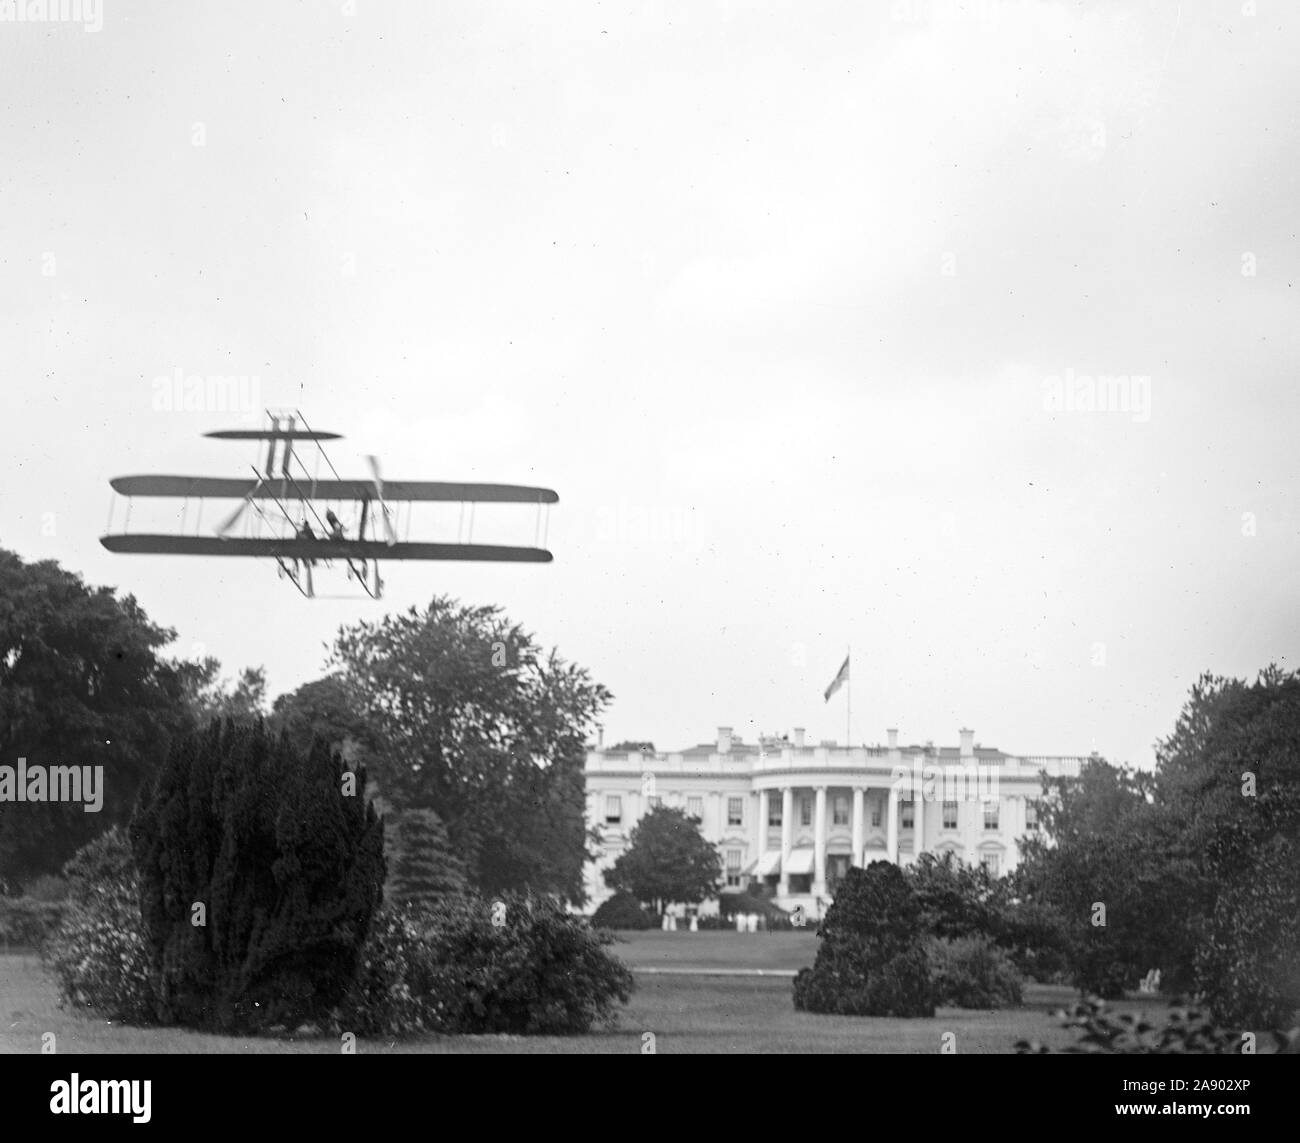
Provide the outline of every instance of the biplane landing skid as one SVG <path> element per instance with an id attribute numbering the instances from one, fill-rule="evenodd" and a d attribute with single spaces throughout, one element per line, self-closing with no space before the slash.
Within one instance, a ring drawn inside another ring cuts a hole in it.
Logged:
<path id="1" fill-rule="evenodd" d="M 304 565 L 306 584 L 305 588 L 297 569 L 289 567 L 283 558 L 276 557 L 276 561 L 279 566 L 280 578 L 288 578 L 304 597 L 310 599 L 315 597 L 314 587 L 309 563 Z"/>

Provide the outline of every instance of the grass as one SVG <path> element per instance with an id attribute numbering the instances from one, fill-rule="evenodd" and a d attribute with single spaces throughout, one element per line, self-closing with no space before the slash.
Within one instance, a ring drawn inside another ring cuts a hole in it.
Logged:
<path id="1" fill-rule="evenodd" d="M 733 931 L 720 931 L 692 933 L 652 931 L 619 933 L 619 943 L 614 946 L 615 953 L 633 969 L 664 968 L 712 970 L 727 968 L 790 972 L 812 964 L 816 956 L 817 939 L 814 932 L 777 932 L 738 934 Z"/>
<path id="2" fill-rule="evenodd" d="M 656 1052 L 727 1053 L 874 1053 L 939 1052 L 943 1034 L 954 1033 L 957 1053 L 1008 1053 L 1019 1038 L 1037 1038 L 1057 1048 L 1073 1042 L 1073 1035 L 1059 1028 L 1050 1013 L 1073 999 L 1071 989 L 1028 985 L 1024 1007 L 992 1012 L 940 1009 L 933 1020 L 820 1016 L 794 1010 L 789 978 L 776 976 L 650 975 L 640 972 L 637 991 L 610 1028 L 577 1037 L 435 1036 L 407 1042 L 360 1041 L 359 1053 L 641 1053 L 644 1033 L 654 1033 Z M 34 954 L 0 955 L 0 1053 L 39 1052 L 43 1033 L 54 1032 L 59 1053 L 338 1053 L 340 1044 L 334 1037 L 290 1040 L 220 1036 L 167 1028 L 128 1028 L 58 1007 L 56 990 Z M 635 970 L 667 968 L 715 972 L 723 968 L 792 970 L 812 962 L 817 942 L 812 933 L 654 933 L 627 934 L 614 950 Z M 1130 1002 L 1115 1005 L 1119 1010 L 1135 1010 L 1142 1005 Z M 1145 1006 L 1153 1012 L 1162 1002 L 1151 998 Z"/>

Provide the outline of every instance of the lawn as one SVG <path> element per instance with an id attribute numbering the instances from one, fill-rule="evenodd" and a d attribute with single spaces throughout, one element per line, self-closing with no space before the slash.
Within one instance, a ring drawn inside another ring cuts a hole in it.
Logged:
<path id="1" fill-rule="evenodd" d="M 628 934 L 615 950 L 638 974 L 638 988 L 611 1028 L 578 1037 L 429 1037 L 409 1042 L 360 1041 L 360 1053 L 640 1053 L 645 1032 L 654 1033 L 656 1052 L 866 1053 L 939 1052 L 943 1033 L 953 1032 L 958 1053 L 1010 1052 L 1019 1037 L 1037 1038 L 1059 1047 L 1073 1041 L 1049 1013 L 1072 998 L 1068 989 L 1033 986 L 1026 990 L 1026 1006 L 996 1013 L 941 1009 L 933 1020 L 818 1016 L 794 1010 L 789 976 L 752 976 L 753 969 L 790 971 L 812 961 L 817 939 L 811 934 L 660 933 Z M 40 1051 L 42 1033 L 54 1032 L 59 1053 L 157 1052 L 162 1053 L 332 1053 L 340 1050 L 336 1038 L 290 1040 L 226 1037 L 178 1030 L 125 1027 L 59 1009 L 54 986 L 33 954 L 0 955 L 0 1053 Z M 749 971 L 751 975 L 714 975 L 725 968 Z M 676 969 L 670 976 L 647 973 L 644 969 Z M 685 975 L 680 971 L 694 968 L 710 975 Z M 1137 1003 L 1116 1006 L 1135 1010 Z"/>
<path id="2" fill-rule="evenodd" d="M 741 934 L 731 931 L 697 932 L 699 933 L 656 931 L 637 933 L 621 933 L 613 951 L 633 969 L 738 970 L 791 973 L 812 964 L 816 955 L 817 939 L 814 931 Z"/>

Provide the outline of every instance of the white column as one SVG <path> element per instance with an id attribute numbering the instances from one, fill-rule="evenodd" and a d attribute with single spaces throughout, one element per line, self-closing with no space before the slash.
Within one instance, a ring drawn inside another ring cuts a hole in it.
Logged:
<path id="1" fill-rule="evenodd" d="M 914 860 L 923 852 L 925 841 L 924 835 L 925 823 L 925 811 L 926 803 L 922 791 L 918 789 L 914 794 L 914 831 L 913 852 Z"/>
<path id="2" fill-rule="evenodd" d="M 864 845 L 864 789 L 860 787 L 853 787 L 852 818 L 852 843 L 853 851 L 850 864 L 856 867 L 861 865 Z"/>
<path id="3" fill-rule="evenodd" d="M 815 861 L 812 891 L 814 895 L 824 895 L 826 891 L 826 849 L 827 837 L 826 814 L 826 786 L 820 785 L 815 788 L 814 844 Z"/>
<path id="4" fill-rule="evenodd" d="M 789 895 L 789 875 L 788 870 L 792 845 L 793 791 L 788 785 L 782 791 L 781 858 L 779 889 L 780 895 Z"/>
<path id="5" fill-rule="evenodd" d="M 764 789 L 759 791 L 756 854 L 760 860 L 767 847 L 767 839 L 769 808 L 769 791 Z"/>
<path id="6" fill-rule="evenodd" d="M 897 864 L 898 859 L 898 810 L 899 792 L 897 786 L 891 786 L 888 795 L 886 814 L 886 835 L 887 861 Z"/>

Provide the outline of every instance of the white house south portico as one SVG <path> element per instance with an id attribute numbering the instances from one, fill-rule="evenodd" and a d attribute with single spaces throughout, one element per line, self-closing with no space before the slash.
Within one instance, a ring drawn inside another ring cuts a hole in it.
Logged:
<path id="1" fill-rule="evenodd" d="M 849 867 L 881 860 L 908 865 L 922 852 L 953 853 L 965 862 L 983 864 L 998 876 L 1019 863 L 1019 838 L 1037 828 L 1036 804 L 1041 795 L 1041 774 L 1076 775 L 1082 757 L 1019 757 L 975 745 L 973 731 L 961 730 L 959 747 L 899 746 L 897 730 L 890 729 L 886 746 L 844 747 L 830 741 L 810 746 L 799 728 L 791 736 L 744 743 L 723 726 L 714 742 L 672 754 L 590 750 L 586 767 L 588 823 L 601 831 L 601 856 L 586 867 L 586 886 L 593 909 L 611 895 L 602 875 L 624 849 L 634 824 L 656 803 L 680 808 L 699 820 L 703 836 L 720 848 L 725 872 L 721 892 L 738 892 L 755 884 L 770 889 L 781 908 L 803 907 L 810 916 L 820 916 Z"/>

